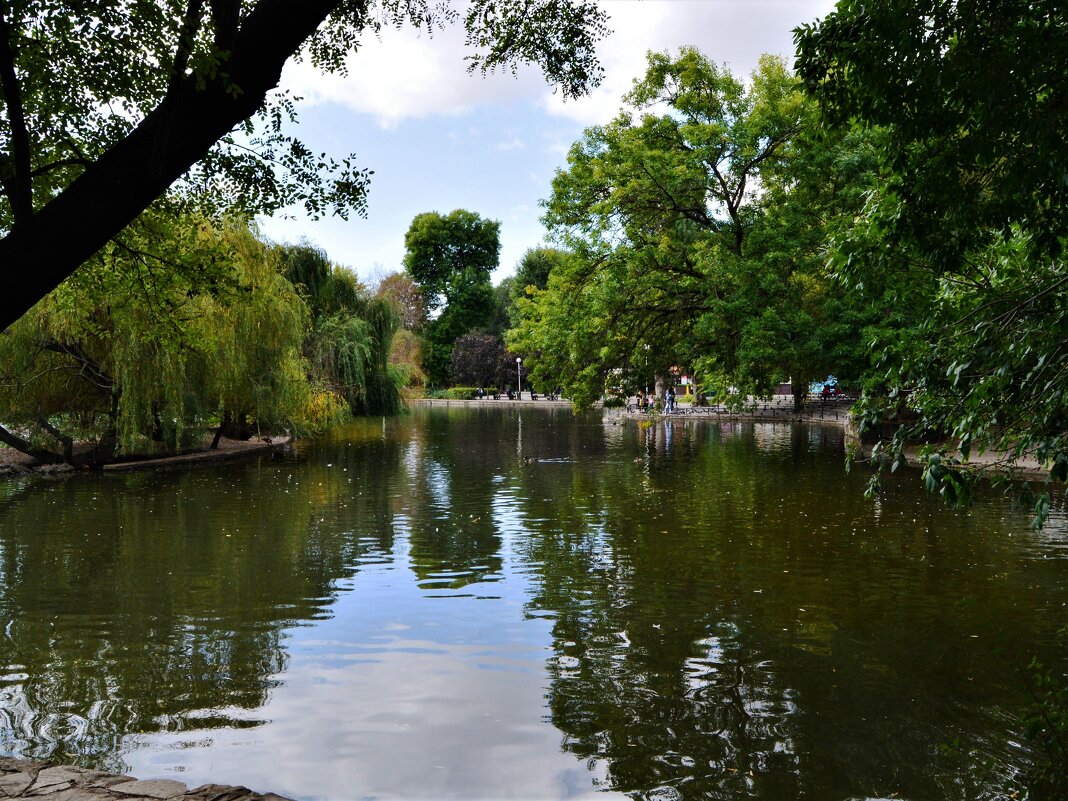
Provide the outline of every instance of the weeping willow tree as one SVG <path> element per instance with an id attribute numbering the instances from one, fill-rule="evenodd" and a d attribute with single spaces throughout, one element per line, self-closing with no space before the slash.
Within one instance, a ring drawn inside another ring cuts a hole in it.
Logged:
<path id="1" fill-rule="evenodd" d="M 316 379 L 344 397 L 354 414 L 389 415 L 398 413 L 401 407 L 399 388 L 404 379 L 389 363 L 390 352 L 399 321 L 391 305 L 384 298 L 372 298 L 351 272 L 331 263 L 325 251 L 309 245 L 292 245 L 279 248 L 286 278 L 296 286 L 308 304 L 313 321 L 303 349 Z"/>
<path id="2" fill-rule="evenodd" d="M 104 463 L 123 453 L 180 448 L 210 425 L 242 422 L 248 431 L 281 428 L 309 429 L 325 424 L 338 407 L 308 380 L 308 367 L 302 348 L 309 317 L 307 306 L 281 271 L 278 256 L 262 244 L 244 222 L 213 223 L 196 217 L 146 212 L 117 239 L 0 336 L 0 440 L 45 462 Z M 76 441 L 90 445 L 75 452 Z"/>

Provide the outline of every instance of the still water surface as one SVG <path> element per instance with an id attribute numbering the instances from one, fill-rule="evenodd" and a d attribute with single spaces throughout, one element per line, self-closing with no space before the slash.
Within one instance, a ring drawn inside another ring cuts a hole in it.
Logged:
<path id="1" fill-rule="evenodd" d="M 403 419 L 362 421 L 308 445 L 294 458 L 158 473 L 18 481 L 0 485 L 0 753 L 52 759 L 153 777 L 241 784 L 302 799 L 447 798 L 853 799 L 858 798 L 953 799 L 996 797 L 1029 762 L 1019 714 L 1027 700 L 1022 668 L 1033 654 L 1057 659 L 1054 631 L 1068 620 L 1068 520 L 1060 507 L 1044 532 L 1029 531 L 1027 515 L 996 497 L 956 514 L 922 493 L 915 473 L 891 483 L 877 503 L 861 498 L 866 476 L 842 471 L 842 433 L 833 427 L 669 422 L 646 429 L 559 410 L 419 409 Z"/>

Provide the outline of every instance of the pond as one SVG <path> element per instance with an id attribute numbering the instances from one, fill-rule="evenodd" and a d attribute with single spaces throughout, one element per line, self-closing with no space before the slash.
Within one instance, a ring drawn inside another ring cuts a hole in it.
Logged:
<path id="1" fill-rule="evenodd" d="M 674 421 L 651 426 L 530 407 L 418 409 L 404 418 L 363 420 L 303 446 L 294 457 L 166 472 L 10 481 L 0 486 L 0 752 L 181 781 L 234 783 L 299 799 L 440 798 L 859 799 L 995 798 L 1027 769 L 1031 755 L 1020 718 L 1028 702 L 1026 665 L 1032 656 L 1058 658 L 1056 629 L 1068 622 L 1068 521 L 1062 504 L 1042 532 L 1030 531 L 1028 514 L 992 491 L 966 512 L 954 512 L 923 493 L 916 472 L 892 477 L 878 501 L 864 500 L 865 470 L 843 471 L 843 433 L 835 427 Z"/>

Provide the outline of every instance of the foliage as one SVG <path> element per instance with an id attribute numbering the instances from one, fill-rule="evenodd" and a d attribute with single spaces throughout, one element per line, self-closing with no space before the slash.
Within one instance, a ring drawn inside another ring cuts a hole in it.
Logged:
<path id="1" fill-rule="evenodd" d="M 456 384 L 469 383 L 479 387 L 493 386 L 498 372 L 498 364 L 504 352 L 504 346 L 499 337 L 482 334 L 471 333 L 460 336 L 455 342 L 451 353 L 450 378 Z"/>
<path id="2" fill-rule="evenodd" d="M 382 298 L 373 298 L 368 301 L 363 313 L 371 332 L 371 340 L 374 344 L 369 361 L 369 369 L 364 388 L 354 409 L 357 413 L 373 415 L 394 415 L 401 411 L 399 388 L 407 378 L 406 374 L 393 368 L 390 363 L 393 338 L 400 325 L 392 305 Z"/>
<path id="3" fill-rule="evenodd" d="M 518 387 L 520 383 L 529 390 L 531 381 L 531 371 L 527 359 L 517 363 L 517 353 L 505 347 L 499 354 L 496 366 L 495 385 L 499 388 L 505 388 Z"/>
<path id="4" fill-rule="evenodd" d="M 448 399 L 463 400 L 473 399 L 476 397 L 477 387 L 459 386 L 454 386 L 445 390 L 444 397 Z"/>
<path id="5" fill-rule="evenodd" d="M 421 286 L 430 309 L 441 309 L 440 314 L 429 324 L 427 335 L 429 351 L 423 359 L 427 374 L 433 383 L 444 383 L 448 374 L 453 344 L 458 337 L 475 329 L 481 329 L 491 323 L 495 307 L 494 293 L 489 274 L 498 266 L 500 222 L 484 219 L 472 212 L 457 208 L 447 216 L 434 212 L 416 215 L 405 237 L 405 265 L 408 272 Z"/>
<path id="6" fill-rule="evenodd" d="M 1010 465 L 1031 454 L 1050 470 L 1051 479 L 1063 481 L 1068 471 L 1068 366 L 1063 337 L 1068 328 L 1068 272 L 1063 255 L 1068 217 L 1066 75 L 1061 66 L 1068 53 L 1068 22 L 1055 2 L 897 0 L 875 6 L 846 2 L 822 22 L 798 29 L 799 70 L 824 111 L 833 120 L 880 128 L 885 138 L 885 175 L 854 224 L 840 231 L 832 244 L 832 264 L 846 287 L 867 295 L 879 287 L 904 301 L 911 317 L 905 325 L 876 327 L 871 331 L 879 378 L 869 382 L 862 409 L 866 426 L 892 419 L 906 424 L 887 446 L 893 463 L 907 440 L 919 438 L 947 444 L 929 449 L 937 470 L 926 471 L 933 488 L 955 502 L 968 497 L 968 474 L 985 470 L 974 454 L 995 452 L 994 462 Z M 1036 500 L 1036 524 L 1045 520 L 1048 495 Z"/>
<path id="7" fill-rule="evenodd" d="M 400 328 L 394 336 L 389 357 L 390 368 L 399 378 L 398 385 L 403 388 L 411 388 L 423 385 L 425 381 L 425 375 L 422 369 L 423 359 L 422 354 L 424 343 L 420 337 L 405 328 Z"/>
<path id="8" fill-rule="evenodd" d="M 431 212 L 419 214 L 413 220 L 405 236 L 405 268 L 423 290 L 429 309 L 434 310 L 452 304 L 467 285 L 488 281 L 488 276 L 498 266 L 500 246 L 499 235 L 500 224 L 496 221 L 482 219 L 478 214 L 462 209 L 457 209 L 447 215 Z"/>
<path id="9" fill-rule="evenodd" d="M 410 331 L 420 331 L 427 323 L 427 302 L 420 286 L 406 272 L 397 272 L 383 278 L 378 284 L 375 295 L 388 299 L 399 319 L 401 327 Z"/>
<path id="10" fill-rule="evenodd" d="M 312 216 L 363 210 L 370 171 L 356 167 L 351 157 L 335 159 L 314 152 L 285 131 L 295 116 L 294 99 L 274 92 L 286 60 L 297 54 L 325 71 L 345 72 L 348 57 L 363 37 L 406 22 L 431 29 L 461 17 L 454 5 L 426 0 L 215 0 L 209 3 L 61 0 L 8 0 L 0 6 L 0 101 L 4 109 L 0 126 L 0 263 L 28 277 L 21 291 L 5 298 L 0 323 L 5 328 L 184 177 L 169 200 L 258 213 L 300 203 Z M 604 12 L 590 0 L 475 0 L 465 6 L 463 18 L 468 44 L 475 48 L 469 67 L 489 71 L 535 62 L 568 97 L 580 94 L 601 80 L 594 45 L 606 32 Z"/>
<path id="11" fill-rule="evenodd" d="M 1027 733 L 1030 739 L 1038 744 L 1040 757 L 1031 773 L 1028 798 L 1034 801 L 1043 801 L 1063 798 L 1068 791 L 1068 676 L 1064 673 L 1063 666 L 1058 670 L 1033 658 L 1028 667 L 1029 675 L 1029 686 L 1033 700 L 1025 718 Z M 1068 628 L 1062 628 L 1059 633 L 1061 642 L 1068 645 Z"/>
<path id="12" fill-rule="evenodd" d="M 569 254 L 565 251 L 558 248 L 543 247 L 529 249 L 525 252 L 518 265 L 512 286 L 513 295 L 518 298 L 525 296 L 531 287 L 538 290 L 543 290 L 547 287 L 549 275 L 554 267 L 566 260 Z"/>
<path id="13" fill-rule="evenodd" d="M 1068 19 L 1056 0 L 893 0 L 877 4 L 843 2 L 822 21 L 797 29 L 798 70 L 826 115 L 836 122 L 856 121 L 889 128 L 887 194 L 896 199 L 886 234 L 891 247 L 899 242 L 920 244 L 927 263 L 935 269 L 959 272 L 967 252 L 980 250 L 1017 224 L 1031 234 L 1030 246 L 1038 252 L 1059 253 L 1068 223 L 1068 151 L 1068 117 L 1063 106 L 1068 87 Z"/>
<path id="14" fill-rule="evenodd" d="M 709 386 L 737 386 L 744 394 L 766 394 L 788 375 L 803 389 L 811 376 L 833 368 L 842 374 L 858 368 L 864 356 L 856 334 L 874 310 L 835 290 L 823 268 L 822 247 L 833 222 L 857 209 L 871 180 L 875 153 L 867 135 L 837 136 L 819 128 L 813 107 L 781 60 L 764 56 L 748 87 L 693 49 L 683 49 L 677 57 L 650 53 L 647 74 L 626 98 L 631 107 L 606 126 L 591 128 L 569 153 L 569 169 L 556 174 L 544 221 L 571 254 L 556 252 L 546 289 L 517 302 L 519 325 L 509 340 L 512 347 L 529 354 L 537 381 L 559 379 L 577 405 L 587 405 L 600 397 L 610 374 L 614 384 L 641 386 L 679 366 L 698 371 Z"/>
<path id="15" fill-rule="evenodd" d="M 403 379 L 389 368 L 393 337 L 399 324 L 391 302 L 381 297 L 372 298 L 351 271 L 332 264 L 324 251 L 307 244 L 280 248 L 286 276 L 299 289 L 309 305 L 313 322 L 305 342 L 305 352 L 312 366 L 315 378 L 345 398 L 353 414 L 395 414 L 400 410 L 399 384 Z"/>
<path id="16" fill-rule="evenodd" d="M 73 438 L 94 440 L 98 446 L 82 459 L 106 462 L 116 447 L 127 452 L 155 439 L 172 448 L 181 444 L 186 426 L 202 424 L 212 415 L 250 418 L 271 427 L 314 425 L 312 399 L 300 346 L 307 320 L 306 306 L 279 271 L 277 261 L 240 221 L 217 227 L 197 218 L 171 219 L 148 215 L 124 233 L 123 246 L 108 247 L 0 338 L 0 418 L 47 449 L 63 444 L 63 458 L 71 462 Z"/>

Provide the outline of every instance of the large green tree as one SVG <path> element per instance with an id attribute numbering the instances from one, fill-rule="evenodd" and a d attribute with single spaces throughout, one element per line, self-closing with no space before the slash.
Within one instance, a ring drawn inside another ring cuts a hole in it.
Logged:
<path id="1" fill-rule="evenodd" d="M 1025 454 L 1035 455 L 1060 480 L 1068 476 L 1068 266 L 1064 257 L 1068 212 L 1068 19 L 1060 2 L 1014 0 L 897 0 L 875 4 L 843 2 L 824 21 L 798 29 L 799 70 L 830 120 L 885 131 L 885 176 L 860 216 L 837 236 L 831 255 L 839 275 L 856 291 L 868 292 L 872 286 L 895 286 L 909 297 L 916 314 L 912 327 L 883 330 L 875 340 L 882 376 L 865 399 L 865 423 L 894 419 L 912 423 L 899 429 L 893 444 L 897 452 L 910 436 L 949 437 L 966 461 L 978 451 L 993 451 L 1011 465 Z M 927 484 L 953 499 L 968 490 L 958 471 L 947 471 L 943 453 L 928 463 Z M 1045 514 L 1045 497 L 1038 499 L 1038 520 Z"/>
<path id="2" fill-rule="evenodd" d="M 395 414 L 400 410 L 399 378 L 388 362 L 399 320 L 393 306 L 385 297 L 371 295 L 351 271 L 332 263 L 324 250 L 305 244 L 285 246 L 280 251 L 286 277 L 300 289 L 309 306 L 312 321 L 303 345 L 315 380 L 328 386 L 346 400 L 351 410 L 357 414 Z"/>
<path id="3" fill-rule="evenodd" d="M 463 334 L 492 325 L 497 300 L 491 282 L 491 273 L 498 266 L 500 246 L 499 221 L 484 219 L 474 212 L 458 209 L 446 215 L 433 212 L 416 215 L 405 237 L 405 268 L 423 290 L 429 307 L 440 312 L 428 325 L 427 336 L 431 351 L 423 358 L 429 377 L 435 384 L 447 381 L 453 343 Z"/>
<path id="4" fill-rule="evenodd" d="M 676 56 L 650 53 L 648 71 L 626 98 L 632 107 L 607 126 L 591 128 L 569 154 L 569 168 L 556 174 L 545 220 L 572 255 L 553 268 L 546 291 L 519 305 L 523 321 L 509 343 L 519 351 L 538 356 L 533 370 L 562 376 L 570 396 L 578 402 L 596 399 L 610 374 L 614 383 L 649 384 L 674 366 L 698 369 L 707 383 L 761 395 L 789 376 L 801 392 L 811 377 L 832 368 L 839 372 L 859 369 L 858 323 L 865 314 L 837 294 L 823 268 L 820 250 L 832 221 L 856 208 L 870 179 L 873 151 L 865 137 L 830 136 L 820 128 L 813 105 L 780 58 L 763 57 L 748 86 L 689 47 Z"/>
<path id="5" fill-rule="evenodd" d="M 282 276 L 277 257 L 239 221 L 220 226 L 198 218 L 150 217 L 124 239 L 124 248 L 110 244 L 0 337 L 0 440 L 45 461 L 107 462 L 116 452 L 150 448 L 152 439 L 171 449 L 183 444 L 185 431 L 199 432 L 212 420 L 255 422 L 264 428 L 308 425 L 315 394 L 300 347 L 308 324 L 307 308 L 292 284 Z M 86 453 L 74 453 L 76 439 L 96 444 Z"/>
<path id="6" fill-rule="evenodd" d="M 605 32 L 605 14 L 590 0 L 475 0 L 461 9 L 425 0 L 136 0 L 3 0 L 0 4 L 0 264 L 18 280 L 19 291 L 6 293 L 0 305 L 0 329 L 9 325 L 121 231 L 180 179 L 202 194 L 207 188 L 227 207 L 237 200 L 249 210 L 269 210 L 292 202 L 303 203 L 312 214 L 361 208 L 370 172 L 354 167 L 351 157 L 333 161 L 316 155 L 283 130 L 294 112 L 293 99 L 272 94 L 288 58 L 305 57 L 324 70 L 347 70 L 346 57 L 364 37 L 401 23 L 432 27 L 463 17 L 468 43 L 475 48 L 470 67 L 484 71 L 537 62 L 566 95 L 579 94 L 600 80 L 594 45 Z"/>

